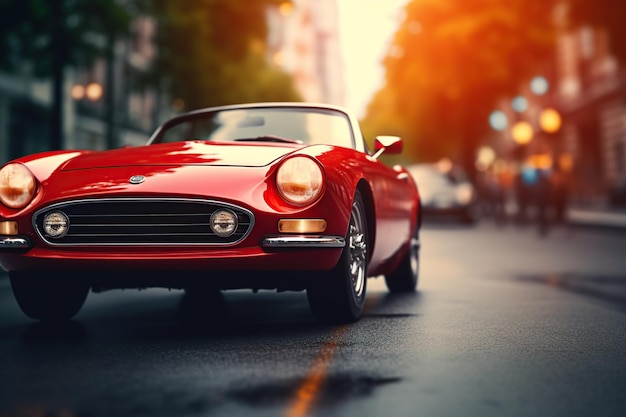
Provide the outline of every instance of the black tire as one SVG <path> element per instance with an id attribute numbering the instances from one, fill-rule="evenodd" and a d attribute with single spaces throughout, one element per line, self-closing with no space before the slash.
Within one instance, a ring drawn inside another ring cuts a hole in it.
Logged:
<path id="1" fill-rule="evenodd" d="M 358 320 L 362 314 L 365 302 L 367 285 L 368 243 L 367 226 L 364 203 L 358 189 L 353 201 L 349 227 L 346 237 L 346 245 L 336 266 L 329 272 L 320 274 L 317 281 L 307 288 L 307 296 L 310 308 L 315 317 L 321 322 L 334 324 L 349 323 Z"/>
<path id="2" fill-rule="evenodd" d="M 385 282 L 390 292 L 396 293 L 416 291 L 419 280 L 420 241 L 419 238 L 419 226 L 416 226 L 415 231 L 411 240 L 409 249 L 396 269 L 396 270 L 389 274 L 385 275 Z"/>
<path id="3" fill-rule="evenodd" d="M 88 284 L 72 277 L 46 276 L 44 278 L 45 273 L 11 272 L 9 276 L 14 295 L 22 311 L 29 317 L 36 320 L 49 321 L 55 321 L 68 320 L 75 316 L 82 307 L 87 297 L 90 288 Z"/>

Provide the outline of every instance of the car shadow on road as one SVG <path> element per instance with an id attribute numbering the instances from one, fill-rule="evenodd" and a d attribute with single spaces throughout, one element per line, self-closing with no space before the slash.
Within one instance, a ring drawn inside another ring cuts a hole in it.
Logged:
<path id="1" fill-rule="evenodd" d="M 214 293 L 207 295 L 208 301 L 202 297 L 186 294 L 181 297 L 176 316 L 176 332 L 187 337 L 206 337 L 246 335 L 266 335 L 304 332 L 316 329 L 323 329 L 329 327 L 316 321 L 309 308 L 305 292 L 293 292 L 279 293 L 275 291 L 260 291 L 255 293 L 248 290 L 232 290 Z"/>
<path id="2" fill-rule="evenodd" d="M 83 324 L 75 320 L 51 322 L 35 322 L 28 325 L 22 334 L 22 341 L 26 343 L 51 342 L 74 342 L 86 340 L 88 336 L 87 330 Z"/>
<path id="3" fill-rule="evenodd" d="M 416 307 L 419 305 L 423 295 L 420 291 L 413 291 L 401 293 L 381 292 L 369 296 L 365 308 L 364 314 L 362 319 L 388 319 L 414 317 L 419 315 L 416 311 Z"/>
<path id="4" fill-rule="evenodd" d="M 139 302 L 137 297 L 127 300 L 101 302 L 95 307 L 89 306 L 72 320 L 45 322 L 36 321 L 12 328 L 23 346 L 43 346 L 80 344 L 87 342 L 114 340 L 124 340 L 128 342 L 204 339 L 214 339 L 223 337 L 265 335 L 306 332 L 317 329 L 322 330 L 328 327 L 316 322 L 309 310 L 305 293 L 291 293 L 283 294 L 268 292 L 235 291 L 204 294 L 173 293 L 167 296 L 148 296 Z"/>
<path id="5" fill-rule="evenodd" d="M 134 309 L 121 305 L 79 316 L 73 320 L 62 322 L 33 322 L 21 331 L 21 342 L 27 344 L 72 343 L 91 340 L 121 339 L 127 341 L 206 339 L 282 335 L 289 334 L 295 336 L 300 334 L 325 333 L 336 326 L 316 321 L 309 308 L 305 292 L 289 292 L 261 291 L 254 293 L 248 290 L 209 292 L 202 294 L 172 294 L 176 299 L 164 302 L 162 298 L 147 298 L 143 307 Z M 368 295 L 364 313 L 360 321 L 403 318 L 417 316 L 416 310 L 422 296 L 419 291 L 395 294 L 384 291 L 374 291 Z"/>

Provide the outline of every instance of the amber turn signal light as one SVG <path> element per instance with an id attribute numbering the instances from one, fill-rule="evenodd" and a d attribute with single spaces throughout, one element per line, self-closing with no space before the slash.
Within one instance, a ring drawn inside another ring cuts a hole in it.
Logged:
<path id="1" fill-rule="evenodd" d="M 284 233 L 320 233 L 324 231 L 327 226 L 327 222 L 323 219 L 281 219 L 278 223 L 278 228 L 279 232 Z"/>
<path id="2" fill-rule="evenodd" d="M 4 221 L 0 222 L 0 235 L 17 235 L 18 233 L 18 227 L 17 222 L 13 221 Z"/>

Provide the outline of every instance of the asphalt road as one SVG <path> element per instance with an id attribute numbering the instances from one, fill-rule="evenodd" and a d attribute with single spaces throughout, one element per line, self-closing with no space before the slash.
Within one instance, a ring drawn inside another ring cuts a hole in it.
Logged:
<path id="1" fill-rule="evenodd" d="M 427 224 L 423 232 L 420 292 L 393 297 L 386 292 L 383 279 L 370 280 L 365 317 L 355 324 L 329 328 L 313 321 L 303 293 L 286 293 L 237 291 L 224 293 L 224 302 L 203 309 L 187 303 L 181 292 L 164 290 L 116 291 L 91 295 L 76 319 L 62 326 L 46 326 L 24 317 L 15 305 L 7 279 L 0 279 L 0 417 L 227 416 L 430 416 L 625 416 L 626 406 L 626 233 L 560 228 L 541 239 L 533 229 L 499 228 L 488 222 L 472 228 L 449 223 Z"/>

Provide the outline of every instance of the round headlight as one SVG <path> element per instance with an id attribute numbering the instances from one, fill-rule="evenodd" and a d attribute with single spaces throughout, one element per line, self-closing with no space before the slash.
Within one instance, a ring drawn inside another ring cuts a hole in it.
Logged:
<path id="1" fill-rule="evenodd" d="M 53 238 L 60 238 L 66 235 L 69 229 L 70 224 L 69 219 L 64 213 L 59 211 L 57 211 L 46 214 L 43 219 L 43 229 L 46 235 Z"/>
<path id="2" fill-rule="evenodd" d="M 228 237 L 234 234 L 238 226 L 238 222 L 236 214 L 230 210 L 222 209 L 213 213 L 210 218 L 210 227 L 213 232 L 217 235 L 221 237 Z"/>
<path id="3" fill-rule="evenodd" d="M 11 163 L 4 166 L 0 171 L 0 201 L 8 207 L 16 209 L 25 207 L 32 199 L 35 193 L 36 183 L 34 176 L 24 165 L 17 163 Z"/>
<path id="4" fill-rule="evenodd" d="M 285 160 L 279 167 L 277 173 L 276 182 L 278 190 L 283 199 L 292 204 L 299 205 L 304 205 L 309 204 L 316 200 L 321 194 L 323 187 L 323 176 L 322 169 L 319 164 L 312 159 L 307 157 L 295 157 Z"/>

